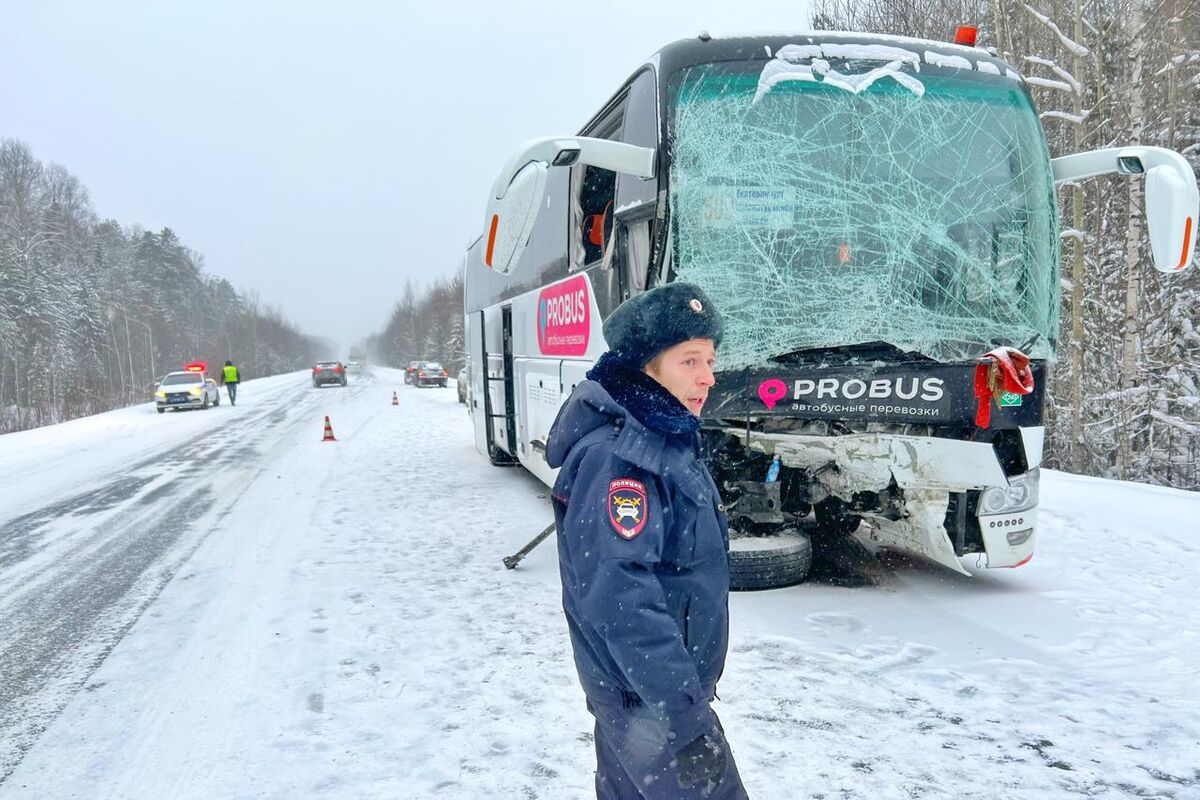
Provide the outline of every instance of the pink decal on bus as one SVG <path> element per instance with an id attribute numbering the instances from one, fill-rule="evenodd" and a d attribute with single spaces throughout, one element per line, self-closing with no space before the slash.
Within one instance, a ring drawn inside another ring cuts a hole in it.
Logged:
<path id="1" fill-rule="evenodd" d="M 581 275 L 542 290 L 538 298 L 537 321 L 538 342 L 541 354 L 550 355 L 580 356 L 587 352 L 590 332 L 590 307 L 587 280 Z"/>
<path id="2" fill-rule="evenodd" d="M 763 381 L 758 388 L 758 395 L 767 408 L 773 410 L 776 404 L 787 395 L 787 385 L 781 380 L 773 378 Z"/>

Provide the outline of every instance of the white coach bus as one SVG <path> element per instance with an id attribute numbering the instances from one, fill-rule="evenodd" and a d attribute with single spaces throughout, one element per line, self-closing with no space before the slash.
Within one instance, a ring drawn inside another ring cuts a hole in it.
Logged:
<path id="1" fill-rule="evenodd" d="M 1191 167 L 1177 152 L 1151 147 L 1113 148 L 1052 159 L 1025 81 L 1010 65 L 974 46 L 874 35 L 811 33 L 805 35 L 686 40 L 667 45 L 639 67 L 577 135 L 533 139 L 512 157 L 492 185 L 482 236 L 466 252 L 465 302 L 471 412 L 478 449 L 497 464 L 518 463 L 549 484 L 555 476 L 545 459 L 546 437 L 561 405 L 606 347 L 601 323 L 624 298 L 668 281 L 687 280 L 703 286 L 726 320 L 716 383 L 704 412 L 703 448 L 729 513 L 735 588 L 781 585 L 804 578 L 813 543 L 858 531 L 881 545 L 913 551 L 964 573 L 961 556 L 982 553 L 988 567 L 1019 567 L 1034 552 L 1045 382 L 1060 328 L 1059 226 L 1054 184 L 1110 173 L 1144 176 L 1153 264 L 1162 272 L 1181 271 L 1191 263 L 1198 191 Z M 1009 354 L 1019 388 L 995 381 Z"/>

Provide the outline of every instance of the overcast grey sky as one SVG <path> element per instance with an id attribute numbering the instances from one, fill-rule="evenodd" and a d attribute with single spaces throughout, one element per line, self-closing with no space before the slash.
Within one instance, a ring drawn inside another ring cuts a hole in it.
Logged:
<path id="1" fill-rule="evenodd" d="M 533 2 L 330 3 L 209 0 L 202 2 L 137 2 L 0 0 L 0 136 L 24 140 L 41 160 L 60 163 L 83 181 L 100 216 L 153 229 L 168 226 L 205 259 L 206 269 L 278 307 L 305 332 L 348 344 L 382 327 L 407 278 L 420 283 L 451 273 L 482 225 L 486 190 L 508 154 L 534 135 L 574 133 L 647 56 L 668 42 L 698 34 L 807 30 L 808 0 L 607 0 L 603 3 Z"/>

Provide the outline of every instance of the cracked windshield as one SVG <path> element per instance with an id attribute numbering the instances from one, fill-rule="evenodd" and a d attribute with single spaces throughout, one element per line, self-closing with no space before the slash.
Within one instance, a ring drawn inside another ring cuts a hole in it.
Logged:
<path id="1" fill-rule="evenodd" d="M 871 71 L 842 67 L 842 74 L 818 58 L 810 65 L 776 61 L 711 64 L 684 70 L 672 80 L 672 168 L 670 184 L 677 276 L 711 288 L 727 323 L 721 366 L 732 370 L 797 350 L 882 341 L 942 361 L 971 359 L 998 345 L 1019 346 L 1036 358 L 1052 358 L 1057 331 L 1058 257 L 1052 176 L 1036 113 L 1018 83 L 1004 76 L 972 74 L 896 62 Z"/>

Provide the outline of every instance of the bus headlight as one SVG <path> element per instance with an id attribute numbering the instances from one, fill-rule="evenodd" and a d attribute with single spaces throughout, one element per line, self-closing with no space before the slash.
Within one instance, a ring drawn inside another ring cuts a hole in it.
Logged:
<path id="1" fill-rule="evenodd" d="M 980 497 L 979 515 L 989 515 L 1020 512 L 1035 507 L 1038 503 L 1040 470 L 1036 468 L 1024 474 L 1010 479 L 1008 487 L 992 487 L 983 491 Z"/>

